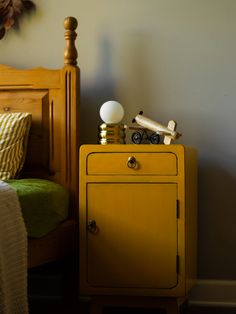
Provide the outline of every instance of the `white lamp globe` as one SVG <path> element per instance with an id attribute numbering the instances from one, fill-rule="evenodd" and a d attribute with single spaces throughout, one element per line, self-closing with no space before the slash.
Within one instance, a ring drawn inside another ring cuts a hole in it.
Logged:
<path id="1" fill-rule="evenodd" d="M 107 124 L 116 124 L 120 122 L 123 118 L 124 114 L 124 110 L 122 106 L 119 102 L 115 101 L 107 101 L 101 106 L 100 111 L 100 116 L 103 121 Z"/>

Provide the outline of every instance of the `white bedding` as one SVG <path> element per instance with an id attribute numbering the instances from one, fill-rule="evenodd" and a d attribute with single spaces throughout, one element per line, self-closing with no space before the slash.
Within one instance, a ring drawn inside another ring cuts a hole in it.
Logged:
<path id="1" fill-rule="evenodd" d="M 0 314 L 28 314 L 27 287 L 27 234 L 20 207 L 19 201 L 15 191 L 10 188 L 7 184 L 0 180 Z"/>

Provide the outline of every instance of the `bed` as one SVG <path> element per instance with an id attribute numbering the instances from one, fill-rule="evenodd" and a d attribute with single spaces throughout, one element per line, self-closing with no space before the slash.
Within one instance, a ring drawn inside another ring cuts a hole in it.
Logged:
<path id="1" fill-rule="evenodd" d="M 48 233 L 40 237 L 28 237 L 28 268 L 34 267 L 63 258 L 75 252 L 77 239 L 78 193 L 78 163 L 79 135 L 78 131 L 79 87 L 79 69 L 77 65 L 77 51 L 75 45 L 77 21 L 74 17 L 67 17 L 64 22 L 66 47 L 64 53 L 64 67 L 55 70 L 42 68 L 25 69 L 21 70 L 0 64 L 0 114 L 23 113 L 29 113 L 31 118 L 29 132 L 24 143 L 25 151 L 24 161 L 21 171 L 16 174 L 17 180 L 26 179 L 40 179 L 55 183 L 64 188 L 68 193 L 69 208 L 67 217 Z"/>

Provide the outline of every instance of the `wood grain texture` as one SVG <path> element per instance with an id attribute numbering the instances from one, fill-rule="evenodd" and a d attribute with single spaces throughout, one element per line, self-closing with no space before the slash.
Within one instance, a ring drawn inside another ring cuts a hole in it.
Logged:
<path id="1" fill-rule="evenodd" d="M 78 154 L 79 144 L 78 140 L 79 132 L 79 97 L 80 93 L 79 86 L 79 68 L 76 66 L 77 62 L 77 52 L 74 43 L 76 36 L 75 29 L 77 26 L 77 22 L 75 18 L 70 17 L 65 19 L 65 35 L 66 45 L 64 65 L 61 69 L 52 70 L 43 68 L 25 69 L 17 69 L 4 65 L 0 65 L 0 113 L 9 112 L 28 112 L 32 113 L 32 125 L 30 133 L 26 161 L 21 176 L 24 177 L 36 177 L 51 180 L 62 185 L 69 190 L 70 196 L 69 221 L 64 222 L 55 230 L 51 234 L 39 239 L 29 239 L 29 267 L 40 265 L 47 262 L 56 260 L 74 251 L 75 235 L 77 227 L 78 205 Z"/>

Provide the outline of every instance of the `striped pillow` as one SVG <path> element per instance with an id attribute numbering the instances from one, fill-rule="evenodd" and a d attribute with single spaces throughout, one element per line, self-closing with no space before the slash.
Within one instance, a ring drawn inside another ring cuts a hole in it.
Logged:
<path id="1" fill-rule="evenodd" d="M 18 175 L 23 166 L 24 161 L 26 156 L 26 149 L 29 131 L 31 123 L 32 117 L 31 113 L 18 112 L 20 113 L 10 113 L 0 114 L 0 180 L 4 180 L 14 178 Z"/>

